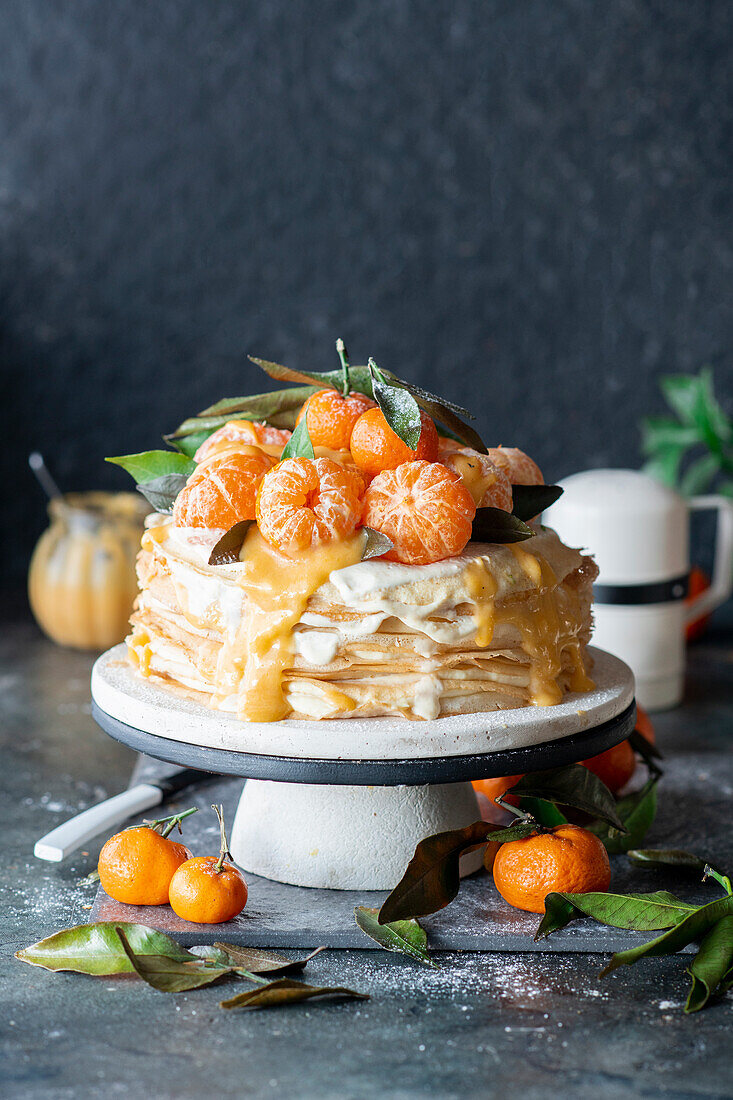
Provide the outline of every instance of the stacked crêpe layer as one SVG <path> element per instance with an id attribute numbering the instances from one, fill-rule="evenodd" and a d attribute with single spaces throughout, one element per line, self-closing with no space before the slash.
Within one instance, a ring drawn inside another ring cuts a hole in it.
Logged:
<path id="1" fill-rule="evenodd" d="M 175 528 L 169 520 L 154 517 L 138 559 L 140 591 L 128 640 L 129 658 L 143 675 L 201 702 L 251 721 L 289 717 L 313 719 L 396 715 L 415 720 L 505 708 L 556 704 L 567 691 L 589 691 L 587 646 L 591 633 L 591 594 L 597 570 L 592 560 L 565 546 L 552 530 L 537 526 L 535 537 L 515 545 L 469 543 L 461 556 L 429 565 L 411 566 L 370 559 L 325 572 L 321 583 L 304 586 L 304 568 L 283 558 L 276 565 L 274 583 L 281 588 L 281 610 L 264 615 L 244 562 L 210 567 L 207 561 L 220 532 Z"/>

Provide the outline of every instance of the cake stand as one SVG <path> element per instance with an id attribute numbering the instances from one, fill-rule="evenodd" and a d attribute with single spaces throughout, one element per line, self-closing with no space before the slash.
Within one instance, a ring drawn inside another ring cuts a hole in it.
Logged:
<path id="1" fill-rule="evenodd" d="M 470 780 L 562 766 L 595 755 L 627 738 L 635 727 L 634 678 L 625 663 L 601 650 L 592 650 L 594 691 L 568 695 L 554 707 L 528 707 L 420 721 L 386 718 L 248 723 L 179 696 L 140 677 L 126 661 L 126 647 L 120 644 L 97 659 L 92 674 L 92 716 L 107 734 L 145 755 L 204 771 L 248 777 L 232 827 L 230 848 L 236 863 L 252 873 L 294 885 L 340 889 L 384 890 L 393 888 L 402 875 L 418 841 L 431 834 L 462 827 L 481 817 Z M 479 850 L 462 858 L 461 873 L 471 873 L 482 864 Z"/>

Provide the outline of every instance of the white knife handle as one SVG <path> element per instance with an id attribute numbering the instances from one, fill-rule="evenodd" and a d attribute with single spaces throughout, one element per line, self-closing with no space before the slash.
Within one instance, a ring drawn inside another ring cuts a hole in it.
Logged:
<path id="1" fill-rule="evenodd" d="M 139 784 L 90 808 L 61 825 L 43 837 L 34 846 L 34 857 L 58 863 L 88 840 L 122 823 L 135 814 L 160 804 L 163 799 L 163 793 L 159 787 L 147 784 Z"/>

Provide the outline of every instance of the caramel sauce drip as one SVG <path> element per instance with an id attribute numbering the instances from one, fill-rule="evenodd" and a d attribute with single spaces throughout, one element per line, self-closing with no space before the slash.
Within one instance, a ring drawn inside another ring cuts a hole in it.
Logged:
<path id="1" fill-rule="evenodd" d="M 532 554 L 521 546 L 508 545 L 509 550 L 533 585 L 535 590 L 521 606 L 506 605 L 497 609 L 495 599 L 498 586 L 484 559 L 478 559 L 468 564 L 464 575 L 468 591 L 475 602 L 476 645 L 486 649 L 491 643 L 496 626 L 500 623 L 514 626 L 520 633 L 529 661 L 529 697 L 532 705 L 547 706 L 559 703 L 563 694 L 557 680 L 562 671 L 564 653 L 569 652 L 573 663 L 570 686 L 573 691 L 589 691 L 594 685 L 586 674 L 579 642 L 572 635 L 572 626 L 578 617 L 575 595 L 557 583 L 557 579 L 548 562 L 540 554 Z"/>
<path id="2" fill-rule="evenodd" d="M 256 527 L 251 527 L 241 554 L 243 570 L 238 582 L 243 591 L 243 613 L 238 629 L 227 637 L 219 658 L 216 675 L 217 691 L 212 701 L 215 706 L 231 694 L 238 694 L 238 716 L 249 721 L 276 721 L 286 716 L 289 708 L 283 694 L 282 677 L 292 660 L 293 650 L 292 632 L 302 615 L 311 596 L 328 578 L 333 571 L 360 561 L 363 539 L 360 533 L 347 540 L 330 542 L 290 559 L 280 554 L 263 539 Z M 353 709 L 353 701 L 338 691 L 340 709 Z"/>

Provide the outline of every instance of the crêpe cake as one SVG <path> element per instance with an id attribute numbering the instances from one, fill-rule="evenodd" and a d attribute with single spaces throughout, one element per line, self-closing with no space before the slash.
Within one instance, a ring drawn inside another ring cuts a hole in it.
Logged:
<path id="1" fill-rule="evenodd" d="M 226 565 L 208 565 L 209 556 L 222 531 L 174 526 L 170 518 L 155 516 L 145 535 L 138 561 L 140 589 L 128 641 L 129 657 L 141 674 L 169 689 L 250 721 L 289 718 L 321 719 L 394 715 L 417 721 L 464 713 L 559 703 L 566 692 L 590 690 L 587 646 L 590 640 L 592 585 L 598 571 L 592 559 L 564 545 L 552 530 L 534 524 L 535 535 L 519 544 L 468 543 L 461 555 L 424 565 L 407 565 L 378 559 L 361 561 L 364 532 L 329 552 L 293 561 L 267 546 L 255 526 L 248 533 L 239 561 Z"/>

